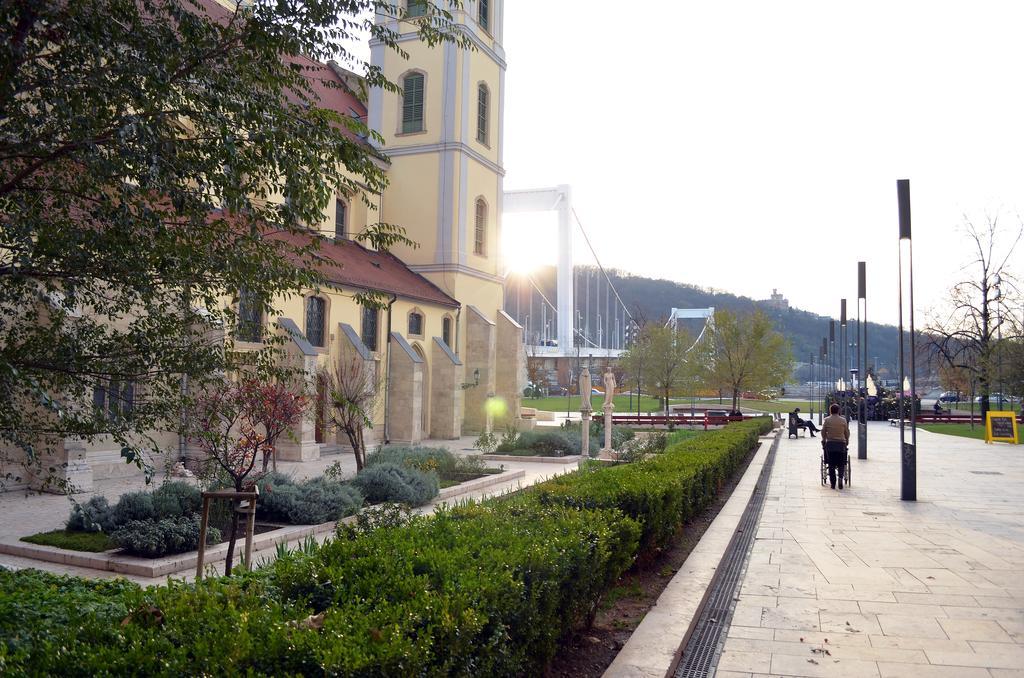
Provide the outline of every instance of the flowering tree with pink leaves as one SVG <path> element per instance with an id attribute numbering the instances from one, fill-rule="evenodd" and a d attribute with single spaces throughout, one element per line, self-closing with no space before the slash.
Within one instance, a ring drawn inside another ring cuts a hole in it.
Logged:
<path id="1" fill-rule="evenodd" d="M 239 382 L 225 382 L 221 388 L 208 391 L 197 398 L 191 413 L 192 431 L 190 436 L 205 453 L 204 475 L 210 477 L 226 473 L 234 490 L 241 493 L 254 485 L 257 478 L 250 478 L 258 459 L 264 460 L 261 475 L 265 472 L 277 438 L 302 418 L 306 400 L 305 396 L 291 392 L 280 384 L 268 384 L 255 379 L 247 379 Z M 237 534 L 237 516 L 238 500 L 233 500 L 225 574 L 230 573 Z"/>

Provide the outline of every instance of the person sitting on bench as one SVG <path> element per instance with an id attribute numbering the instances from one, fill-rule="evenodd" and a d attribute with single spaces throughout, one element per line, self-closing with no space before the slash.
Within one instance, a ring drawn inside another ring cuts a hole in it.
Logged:
<path id="1" fill-rule="evenodd" d="M 804 428 L 809 431 L 811 437 L 815 437 L 815 433 L 818 429 L 811 420 L 804 420 L 799 416 L 800 408 L 798 407 L 791 413 L 791 417 L 796 420 L 797 426 L 799 428 Z"/>
<path id="2" fill-rule="evenodd" d="M 939 415 L 946 413 L 941 406 L 941 402 L 937 399 L 933 407 L 934 414 Z"/>

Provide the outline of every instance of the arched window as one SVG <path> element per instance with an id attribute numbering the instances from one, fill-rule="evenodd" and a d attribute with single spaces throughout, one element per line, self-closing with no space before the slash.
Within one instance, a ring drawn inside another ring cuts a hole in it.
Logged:
<path id="1" fill-rule="evenodd" d="M 360 337 L 364 345 L 371 351 L 376 351 L 378 348 L 378 309 L 370 306 L 362 306 L 362 324 Z"/>
<path id="2" fill-rule="evenodd" d="M 345 239 L 347 236 L 347 229 L 348 207 L 346 202 L 340 199 L 336 201 L 335 230 L 335 239 Z"/>
<path id="3" fill-rule="evenodd" d="M 239 293 L 238 314 L 238 319 L 235 334 L 237 340 L 249 342 L 260 342 L 262 338 L 262 302 L 257 294 L 246 288 L 242 288 Z"/>
<path id="4" fill-rule="evenodd" d="M 486 241 L 487 219 L 487 204 L 482 197 L 476 200 L 475 213 L 474 254 L 481 256 L 486 256 Z"/>
<path id="5" fill-rule="evenodd" d="M 448 316 L 443 317 L 442 330 L 442 339 L 449 348 L 452 348 L 452 319 Z"/>
<path id="6" fill-rule="evenodd" d="M 489 32 L 490 5 L 489 0 L 478 0 L 478 23 L 482 29 Z"/>
<path id="7" fill-rule="evenodd" d="M 486 145 L 488 141 L 489 97 L 489 90 L 485 84 L 481 83 L 478 87 L 478 106 L 477 129 L 477 141 Z"/>
<path id="8" fill-rule="evenodd" d="M 402 105 L 402 133 L 409 133 L 422 132 L 424 128 L 424 114 L 425 78 L 423 74 L 413 72 L 404 77 L 402 81 L 403 94 Z"/>
<path id="9" fill-rule="evenodd" d="M 415 336 L 423 336 L 423 326 L 424 316 L 419 311 L 412 311 L 408 317 L 408 334 Z"/>
<path id="10" fill-rule="evenodd" d="M 321 348 L 325 346 L 326 304 L 325 299 L 316 296 L 307 298 L 306 302 L 305 321 L 305 328 L 306 338 L 312 346 Z"/>

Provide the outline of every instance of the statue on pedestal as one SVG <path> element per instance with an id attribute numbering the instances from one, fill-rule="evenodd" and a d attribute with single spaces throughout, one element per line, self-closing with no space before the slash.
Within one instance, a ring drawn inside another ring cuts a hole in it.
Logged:
<path id="1" fill-rule="evenodd" d="M 584 368 L 580 375 L 578 384 L 580 397 L 581 427 L 581 467 L 584 460 L 589 459 L 589 444 L 590 422 L 592 407 L 591 401 L 592 385 L 592 379 L 588 368 Z"/>
<path id="2" fill-rule="evenodd" d="M 604 428 L 605 438 L 603 452 L 612 453 L 612 412 L 614 409 L 614 404 L 613 400 L 617 384 L 615 376 L 610 367 L 607 367 L 603 377 L 603 381 L 605 389 L 605 398 L 603 407 L 604 413 Z"/>

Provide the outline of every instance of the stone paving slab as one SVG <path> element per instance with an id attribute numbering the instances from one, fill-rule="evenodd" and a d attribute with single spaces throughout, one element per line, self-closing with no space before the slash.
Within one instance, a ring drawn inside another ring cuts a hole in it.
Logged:
<path id="1" fill-rule="evenodd" d="M 1024 676 L 1024 457 L 1017 447 L 918 431 L 918 500 L 901 502 L 898 430 L 883 423 L 869 426 L 869 460 L 851 459 L 853 485 L 840 492 L 820 485 L 820 438 L 783 439 L 778 452 L 756 540 L 715 676 L 870 676 L 874 678 L 955 678 Z"/>

